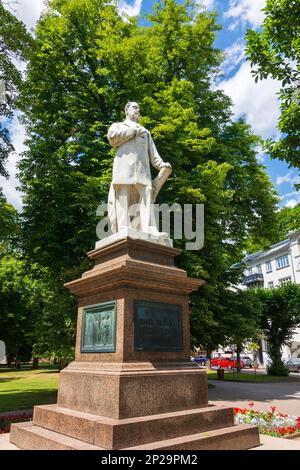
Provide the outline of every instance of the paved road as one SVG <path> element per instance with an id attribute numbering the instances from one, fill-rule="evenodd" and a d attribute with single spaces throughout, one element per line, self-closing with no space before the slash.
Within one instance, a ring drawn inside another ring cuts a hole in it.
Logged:
<path id="1" fill-rule="evenodd" d="M 212 403 L 230 405 L 238 407 L 248 407 L 248 402 L 252 400 L 255 404 L 254 408 L 260 410 L 268 410 L 272 406 L 276 406 L 280 412 L 300 416 L 300 381 L 295 382 L 257 383 L 225 382 L 219 381 L 208 381 L 216 387 L 208 390 L 209 396 L 209 401 Z"/>

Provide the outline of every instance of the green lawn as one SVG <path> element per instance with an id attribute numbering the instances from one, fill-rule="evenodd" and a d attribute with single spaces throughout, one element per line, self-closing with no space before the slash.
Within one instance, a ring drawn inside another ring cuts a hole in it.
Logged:
<path id="1" fill-rule="evenodd" d="M 288 381 L 288 382 L 297 380 L 296 378 L 288 377 L 283 377 L 271 376 L 263 374 L 257 374 L 256 377 L 254 373 L 244 373 L 230 372 L 225 370 L 224 381 L 230 381 L 261 382 L 269 382 Z M 217 371 L 208 369 L 207 368 L 208 380 L 217 380 Z"/>
<path id="2" fill-rule="evenodd" d="M 22 410 L 31 408 L 35 405 L 44 404 L 56 403 L 57 399 L 57 393 L 59 372 L 54 366 L 45 366 L 35 370 L 31 370 L 27 368 L 17 371 L 0 368 L 0 412 Z M 260 374 L 255 375 L 251 373 L 239 373 L 225 371 L 225 380 L 234 381 L 262 382 L 291 381 L 296 379 L 285 377 L 276 377 Z M 217 371 L 213 370 L 207 370 L 208 380 L 217 380 Z M 209 384 L 210 388 L 214 385 Z"/>
<path id="3" fill-rule="evenodd" d="M 32 408 L 34 405 L 55 403 L 57 398 L 58 378 L 59 374 L 56 368 L 43 367 L 43 368 L 35 370 L 17 370 L 9 371 L 4 369 L 0 369 L 0 412 L 8 411 L 12 411 Z"/>

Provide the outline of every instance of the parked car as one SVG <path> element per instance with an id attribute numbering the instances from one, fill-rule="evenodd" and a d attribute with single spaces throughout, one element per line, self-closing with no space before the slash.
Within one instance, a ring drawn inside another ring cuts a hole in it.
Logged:
<path id="1" fill-rule="evenodd" d="M 191 361 L 195 362 L 199 365 L 204 366 L 206 365 L 206 360 L 207 360 L 206 356 L 200 355 L 201 356 L 191 357 Z"/>
<path id="2" fill-rule="evenodd" d="M 250 368 L 254 368 L 254 363 L 252 358 L 251 360 L 251 357 L 245 355 L 241 355 L 241 359 L 243 362 L 243 366 L 244 368 L 248 367 Z"/>
<path id="3" fill-rule="evenodd" d="M 232 358 L 223 357 L 215 358 L 211 360 L 211 367 L 224 368 L 226 368 L 230 370 L 232 369 L 236 369 L 237 367 L 237 357 L 235 356 L 230 357 Z M 244 366 L 243 362 L 244 361 L 240 360 L 240 368 L 242 369 Z"/>
<path id="4" fill-rule="evenodd" d="M 291 358 L 291 359 L 287 361 L 285 365 L 290 370 L 288 371 L 295 372 L 299 372 L 300 374 L 300 358 Z"/>

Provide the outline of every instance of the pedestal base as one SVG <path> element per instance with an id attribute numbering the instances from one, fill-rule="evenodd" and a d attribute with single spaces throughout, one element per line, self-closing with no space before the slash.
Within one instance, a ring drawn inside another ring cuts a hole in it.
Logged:
<path id="1" fill-rule="evenodd" d="M 251 448 L 261 445 L 256 426 L 233 426 L 233 409 L 228 407 L 215 406 L 178 412 L 128 419 L 116 420 L 62 408 L 56 405 L 35 406 L 33 423 L 12 424 L 10 441 L 22 449 L 33 450 L 111 450 L 116 449 L 133 450 L 242 450 Z"/>
<path id="2" fill-rule="evenodd" d="M 83 450 L 110 450 L 114 449 L 135 450 L 145 449 L 150 450 L 247 449 L 260 445 L 258 427 L 234 426 L 233 409 L 218 406 L 208 407 L 206 372 L 190 362 L 189 293 L 197 289 L 204 281 L 189 278 L 186 272 L 174 266 L 174 258 L 180 251 L 159 243 L 127 238 L 94 249 L 89 256 L 95 260 L 95 267 L 82 275 L 81 279 L 69 283 L 65 286 L 79 296 L 78 322 L 75 361 L 61 372 L 57 405 L 35 407 L 33 423 L 12 424 L 10 441 L 22 449 Z"/>
<path id="3" fill-rule="evenodd" d="M 66 368 L 61 374 L 58 401 L 58 405 L 36 406 L 34 410 L 33 423 L 12 424 L 10 441 L 22 449 L 77 450 L 112 450 L 116 449 L 133 450 L 150 450 L 247 449 L 260 445 L 257 426 L 234 426 L 233 411 L 232 407 L 208 406 L 207 395 L 207 378 L 205 370 L 200 370 L 192 364 L 185 364 L 154 365 L 146 362 L 142 368 L 141 363 L 131 364 L 101 364 L 96 371 L 94 363 L 75 363 Z"/>
<path id="4" fill-rule="evenodd" d="M 115 419 L 122 419 L 153 415 L 204 407 L 208 404 L 206 372 L 200 370 L 191 363 L 171 364 L 161 364 L 141 363 L 120 364 L 116 363 L 100 364 L 95 369 L 95 363 L 82 363 L 74 362 L 60 373 L 60 385 L 58 395 L 58 406 Z"/>

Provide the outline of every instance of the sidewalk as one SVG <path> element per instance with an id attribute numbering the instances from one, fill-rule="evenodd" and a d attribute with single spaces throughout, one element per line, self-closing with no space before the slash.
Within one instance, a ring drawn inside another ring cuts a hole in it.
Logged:
<path id="1" fill-rule="evenodd" d="M 256 448 L 250 449 L 254 451 L 257 450 L 300 450 L 300 441 L 297 439 L 287 439 L 274 437 L 270 436 L 260 435 L 260 438 L 262 445 Z"/>
<path id="2" fill-rule="evenodd" d="M 210 402 L 214 404 L 244 408 L 248 408 L 248 403 L 254 401 L 254 409 L 262 411 L 270 410 L 270 406 L 276 406 L 278 411 L 291 415 L 300 416 L 300 385 L 299 381 L 293 382 L 254 383 L 221 381 L 209 380 L 209 383 L 214 384 L 215 388 L 209 388 L 208 393 Z"/>
<path id="3" fill-rule="evenodd" d="M 9 433 L 5 433 L 0 435 L 0 451 L 5 450 L 20 450 L 18 447 L 13 444 L 9 442 Z"/>

